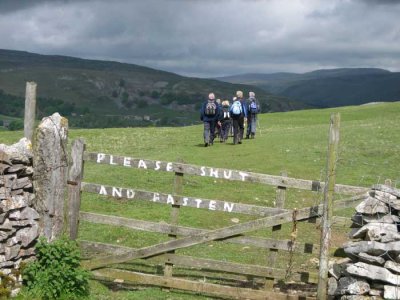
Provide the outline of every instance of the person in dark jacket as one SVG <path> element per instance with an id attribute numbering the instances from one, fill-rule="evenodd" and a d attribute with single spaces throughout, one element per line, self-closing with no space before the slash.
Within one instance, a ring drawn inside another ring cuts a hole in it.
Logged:
<path id="1" fill-rule="evenodd" d="M 204 143 L 205 147 L 212 145 L 214 140 L 215 134 L 215 129 L 216 125 L 219 120 L 220 116 L 220 106 L 216 102 L 214 93 L 210 93 L 207 101 L 203 103 L 200 112 L 200 118 L 202 122 L 203 120 L 204 126 Z"/>
<path id="2" fill-rule="evenodd" d="M 230 111 L 230 104 L 228 100 L 224 100 L 223 102 L 222 100 L 221 119 L 221 134 L 220 141 L 224 143 L 225 142 L 226 142 L 231 128 L 232 120 L 231 122 Z"/>
<path id="3" fill-rule="evenodd" d="M 260 111 L 260 107 L 259 103 L 255 97 L 255 93 L 253 92 L 249 92 L 249 98 L 247 101 L 247 107 L 248 111 L 246 139 L 249 139 L 250 135 L 252 137 L 250 138 L 255 138 L 256 129 L 257 121 L 257 115 Z"/>
<path id="4" fill-rule="evenodd" d="M 241 91 L 237 91 L 236 94 L 236 100 L 240 102 L 242 106 L 242 111 L 241 115 L 237 118 L 238 128 L 239 126 L 239 132 L 237 141 L 240 145 L 242 142 L 242 141 L 244 134 L 244 125 L 247 120 L 247 116 L 248 116 L 246 101 L 243 97 L 243 92 Z"/>

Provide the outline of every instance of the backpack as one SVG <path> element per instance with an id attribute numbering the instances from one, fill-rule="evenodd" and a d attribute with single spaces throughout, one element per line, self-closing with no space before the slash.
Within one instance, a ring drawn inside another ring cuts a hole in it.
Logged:
<path id="1" fill-rule="evenodd" d="M 215 102 L 213 101 L 208 101 L 205 107 L 205 115 L 208 116 L 215 116 L 216 114 L 217 107 Z"/>
<path id="2" fill-rule="evenodd" d="M 230 110 L 232 114 L 233 115 L 237 116 L 242 114 L 242 105 L 240 101 L 235 101 L 232 105 L 231 110 Z"/>
<path id="3" fill-rule="evenodd" d="M 256 114 L 260 111 L 259 110 L 257 103 L 255 101 L 251 101 L 249 107 L 250 113 L 255 114 Z"/>
<path id="4" fill-rule="evenodd" d="M 223 120 L 228 120 L 230 117 L 229 106 L 225 106 L 221 107 L 223 108 Z"/>

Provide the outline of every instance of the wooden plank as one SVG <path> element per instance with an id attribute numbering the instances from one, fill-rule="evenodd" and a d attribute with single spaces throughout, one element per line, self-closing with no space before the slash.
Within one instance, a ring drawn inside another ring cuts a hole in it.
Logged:
<path id="1" fill-rule="evenodd" d="M 110 154 L 89 152 L 85 152 L 84 160 L 94 162 L 100 164 L 115 165 L 133 168 L 159 171 L 176 172 L 192 175 L 207 177 L 219 178 L 229 180 L 253 182 L 276 186 L 283 186 L 289 188 L 294 188 L 313 191 L 322 191 L 325 183 L 316 181 L 300 179 L 249 172 L 222 168 L 218 168 L 203 166 L 199 166 L 180 163 L 145 159 L 135 158 L 127 156 L 119 156 Z M 337 185 L 336 188 L 338 193 L 349 194 L 353 194 L 368 190 L 368 188 L 350 186 L 346 185 Z"/>
<path id="2" fill-rule="evenodd" d="M 87 192 L 94 193 L 119 199 L 126 199 L 130 201 L 134 201 L 141 200 L 150 201 L 157 204 L 178 205 L 211 210 L 228 212 L 229 213 L 238 213 L 261 216 L 270 216 L 287 211 L 287 210 L 261 206 L 251 205 L 239 203 L 224 201 L 190 197 L 148 191 L 138 190 L 128 188 L 116 187 L 91 183 L 82 182 L 82 191 Z"/>
<path id="3" fill-rule="evenodd" d="M 168 252 L 168 251 L 175 250 L 207 242 L 225 238 L 260 229 L 265 227 L 269 227 L 287 222 L 292 219 L 292 212 L 286 212 L 277 215 L 263 218 L 239 224 L 233 225 L 229 227 L 218 229 L 204 233 L 200 233 L 190 236 L 139 249 L 125 255 L 120 255 L 110 256 L 93 260 L 85 263 L 85 268 L 92 269 L 103 267 L 111 264 L 118 263 L 138 258 L 146 257 Z M 303 219 L 318 215 L 321 213 L 322 206 L 317 207 L 309 207 L 298 210 L 298 219 Z"/>
<path id="4" fill-rule="evenodd" d="M 328 147 L 327 168 L 327 183 L 324 189 L 324 198 L 323 215 L 320 247 L 321 247 L 319 263 L 319 276 L 317 292 L 317 298 L 323 300 L 328 298 L 327 292 L 328 286 L 328 273 L 329 253 L 333 212 L 333 200 L 335 191 L 336 177 L 336 170 L 338 154 L 340 120 L 340 113 L 335 113 L 331 115 Z"/>
<path id="5" fill-rule="evenodd" d="M 200 233 L 209 232 L 208 230 L 202 229 L 179 226 L 176 226 L 173 230 L 169 224 L 164 224 L 153 222 L 130 219 L 119 217 L 109 216 L 90 213 L 80 212 L 80 220 L 101 224 L 113 225 L 118 226 L 122 226 L 133 229 L 167 234 L 173 232 L 182 236 L 188 236 Z M 268 249 L 275 249 L 285 251 L 289 251 L 291 242 L 290 240 L 280 240 L 249 236 L 237 236 L 235 237 L 230 237 L 223 240 L 229 243 L 251 246 Z M 303 243 L 296 242 L 293 246 L 293 251 L 297 253 L 304 253 L 315 254 L 319 253 L 319 244 Z"/>
<path id="6" fill-rule="evenodd" d="M 85 148 L 85 143 L 83 139 L 77 139 L 72 142 L 71 156 L 71 160 L 68 177 L 68 216 L 69 234 L 71 239 L 74 240 L 77 238 L 78 234 L 79 219 L 79 215 L 81 200 L 81 183 L 83 176 L 84 163 L 83 159 L 83 155 Z"/>
<path id="7" fill-rule="evenodd" d="M 251 289 L 227 286 L 209 283 L 188 280 L 140 273 L 115 269 L 102 269 L 93 271 L 93 278 L 100 280 L 109 280 L 114 281 L 116 278 L 125 283 L 132 284 L 138 284 L 151 285 L 171 288 L 190 291 L 204 295 L 213 295 L 223 297 L 228 297 L 232 299 L 252 299 L 275 300 L 295 300 L 302 299 L 306 300 L 315 298 L 299 295 L 289 295 L 280 293 L 256 290 Z"/>
<path id="8" fill-rule="evenodd" d="M 172 264 L 182 267 L 187 267 L 201 269 L 206 269 L 211 271 L 228 272 L 237 274 L 258 276 L 261 277 L 268 277 L 280 279 L 284 278 L 286 274 L 286 270 L 255 265 L 249 265 L 208 259 L 198 258 L 187 256 L 172 254 L 163 254 L 155 257 L 144 258 L 148 261 L 158 263 L 164 262 L 166 260 Z M 89 252 L 101 253 L 106 254 L 127 253 L 135 249 L 132 248 L 116 245 L 101 243 L 86 241 L 79 241 L 79 244 L 82 249 Z M 301 272 L 294 272 L 292 278 L 290 279 L 298 282 L 315 283 L 317 282 L 317 273 Z"/>
<path id="9" fill-rule="evenodd" d="M 271 267 L 267 267 L 255 265 L 244 264 L 200 258 L 197 258 L 188 256 L 169 254 L 165 254 L 167 260 L 177 266 L 211 270 L 212 271 L 217 271 L 256 276 L 263 277 L 269 277 L 279 279 L 285 278 L 286 272 L 285 270 Z M 317 283 L 317 273 L 301 272 L 294 272 L 292 277 L 289 279 L 299 282 Z"/>

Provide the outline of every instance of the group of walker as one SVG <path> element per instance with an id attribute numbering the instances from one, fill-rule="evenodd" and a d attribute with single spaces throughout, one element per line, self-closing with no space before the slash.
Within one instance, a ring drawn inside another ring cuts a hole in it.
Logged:
<path id="1" fill-rule="evenodd" d="M 247 100 L 243 98 L 243 91 L 236 91 L 236 97 L 233 97 L 232 104 L 230 104 L 229 100 L 225 100 L 215 99 L 214 93 L 209 93 L 207 101 L 203 103 L 200 113 L 201 113 L 200 118 L 204 123 L 204 143 L 205 147 L 213 145 L 216 135 L 219 134 L 220 140 L 221 143 L 225 143 L 227 140 L 232 127 L 233 127 L 233 144 L 241 144 L 244 136 L 245 123 L 247 123 L 246 139 L 255 138 L 257 119 L 257 115 L 260 111 L 260 106 L 255 96 L 255 92 L 249 92 L 249 97 Z"/>

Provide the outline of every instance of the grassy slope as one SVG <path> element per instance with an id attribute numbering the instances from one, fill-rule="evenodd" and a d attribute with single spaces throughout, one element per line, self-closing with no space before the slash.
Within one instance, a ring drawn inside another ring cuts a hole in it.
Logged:
<path id="1" fill-rule="evenodd" d="M 260 115 L 260 127 L 255 140 L 244 141 L 243 145 L 217 144 L 209 148 L 202 147 L 202 126 L 175 128 L 145 128 L 90 130 L 72 130 L 69 138 L 84 137 L 87 143 L 87 150 L 145 158 L 174 161 L 180 158 L 191 164 L 230 168 L 277 175 L 284 170 L 291 177 L 320 180 L 324 179 L 328 136 L 329 116 L 333 111 L 341 112 L 341 137 L 337 176 L 337 183 L 366 186 L 382 182 L 387 178 L 400 182 L 399 161 L 400 148 L 398 141 L 400 137 L 399 126 L 400 102 L 335 109 L 315 110 Z M 185 176 L 183 195 L 273 206 L 274 188 L 248 183 L 226 182 L 222 180 Z M 148 171 L 140 171 L 118 167 L 99 166 L 87 163 L 85 167 L 85 181 L 164 192 L 172 192 L 173 175 Z M 84 194 L 81 210 L 156 221 L 169 221 L 170 209 L 166 206 L 137 201 L 130 203 Z M 165 236 L 158 234 L 150 234 L 118 228 L 82 223 L 80 238 L 113 243 L 134 247 L 149 245 L 166 240 Z M 238 262 L 268 264 L 265 250 L 221 243 L 208 244 L 177 251 L 179 253 Z M 234 216 L 242 222 L 255 217 L 228 214 L 188 208 L 183 208 L 180 215 L 179 225 L 208 228 L 217 228 L 230 225 Z M 93 298 L 138 299 L 148 298 L 165 299 L 165 294 L 156 289 L 132 293 L 110 291 L 93 281 Z M 300 207 L 320 203 L 321 195 L 289 189 L 286 207 Z M 299 224 L 299 241 L 314 242 L 319 240 L 319 231 L 313 224 Z M 309 262 L 310 256 L 303 256 L 295 258 L 295 268 L 313 270 Z M 0 132 L 0 142 L 12 143 L 18 139 L 22 133 Z M 190 299 L 198 296 L 175 293 L 169 293 L 168 299 Z M 280 234 L 282 238 L 288 238 L 292 227 L 289 223 Z M 269 236 L 271 230 L 260 230 L 252 235 Z M 344 234 L 333 236 L 339 244 L 345 240 Z M 352 210 L 340 212 L 341 215 L 352 215 Z M 285 259 L 280 266 L 285 268 Z M 339 199 L 345 195 L 336 195 Z"/>

